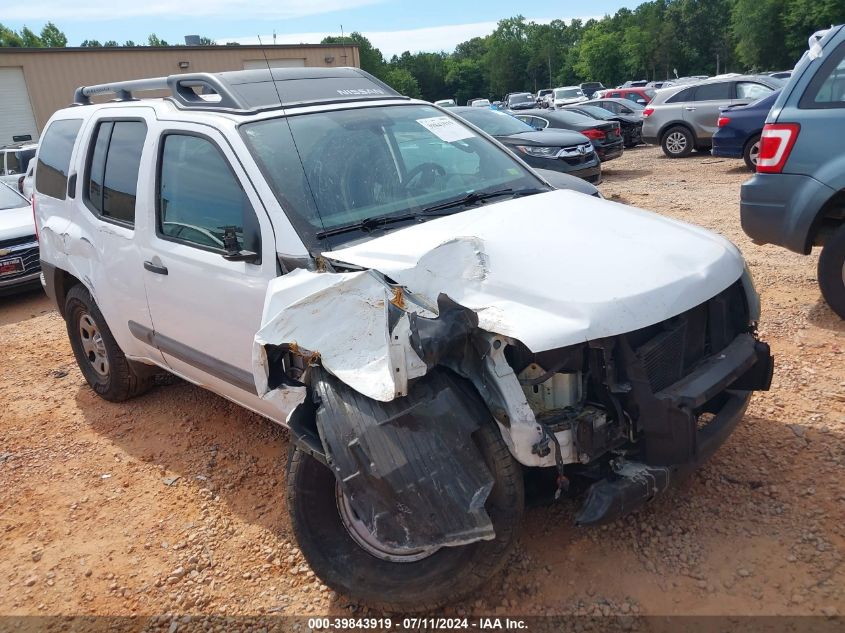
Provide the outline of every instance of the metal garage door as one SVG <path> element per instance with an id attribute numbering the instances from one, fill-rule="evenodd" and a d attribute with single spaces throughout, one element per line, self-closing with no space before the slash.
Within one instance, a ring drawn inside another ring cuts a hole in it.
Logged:
<path id="1" fill-rule="evenodd" d="M 12 143 L 15 136 L 31 134 L 33 140 L 37 140 L 38 134 L 22 68 L 0 68 L 0 145 Z"/>
<path id="2" fill-rule="evenodd" d="M 268 61 L 271 68 L 305 67 L 305 58 L 299 59 L 274 59 L 266 60 L 262 59 L 258 60 L 245 60 L 243 64 L 244 70 L 263 69 L 267 69 Z"/>

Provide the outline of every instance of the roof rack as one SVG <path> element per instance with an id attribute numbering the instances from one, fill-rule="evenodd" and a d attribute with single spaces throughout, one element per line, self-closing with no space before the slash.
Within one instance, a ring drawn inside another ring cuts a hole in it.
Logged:
<path id="1" fill-rule="evenodd" d="M 74 94 L 73 105 L 90 105 L 92 95 L 115 94 L 118 101 L 136 101 L 135 93 L 150 91 L 169 91 L 170 98 L 179 108 L 231 112 L 244 114 L 282 107 L 292 107 L 342 102 L 381 99 L 408 99 L 368 73 L 357 68 L 281 68 L 235 71 L 216 73 L 193 73 L 78 87 Z"/>

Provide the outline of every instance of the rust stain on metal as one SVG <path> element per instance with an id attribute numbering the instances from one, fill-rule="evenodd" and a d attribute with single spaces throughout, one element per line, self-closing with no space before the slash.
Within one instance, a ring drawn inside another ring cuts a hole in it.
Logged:
<path id="1" fill-rule="evenodd" d="M 390 300 L 390 303 L 401 309 L 405 310 L 405 301 L 404 294 L 403 290 L 401 286 L 394 286 L 393 289 L 393 295 Z"/>

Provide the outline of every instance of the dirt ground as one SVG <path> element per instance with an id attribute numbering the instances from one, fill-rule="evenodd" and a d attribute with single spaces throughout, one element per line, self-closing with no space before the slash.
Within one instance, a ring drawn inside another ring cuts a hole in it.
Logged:
<path id="1" fill-rule="evenodd" d="M 293 542 L 283 494 L 288 438 L 285 430 L 210 393 L 182 382 L 162 387 L 123 405 L 103 402 L 89 390 L 75 364 L 62 321 L 39 291 L 0 299 L 0 347 L 4 353 L 0 398 L 0 614 L 359 614 L 367 612 L 318 582 Z M 771 392 L 756 395 L 742 424 L 711 461 L 682 486 L 632 516 L 601 528 L 573 528 L 577 501 L 528 510 L 519 546 L 507 570 L 492 581 L 489 591 L 447 611 L 451 614 L 750 614 L 845 614 L 845 370 L 845 326 L 821 300 L 815 277 L 817 254 L 806 258 L 771 246 L 754 246 L 741 231 L 738 213 L 739 185 L 749 176 L 740 162 L 699 155 L 670 162 L 656 149 L 641 147 L 606 165 L 603 195 L 718 231 L 738 245 L 747 259 L 763 301 L 760 335 L 771 344 L 777 363 Z"/>

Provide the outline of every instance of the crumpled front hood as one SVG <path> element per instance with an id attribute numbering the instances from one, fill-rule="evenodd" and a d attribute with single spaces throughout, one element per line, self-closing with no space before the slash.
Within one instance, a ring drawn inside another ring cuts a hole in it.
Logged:
<path id="1" fill-rule="evenodd" d="M 0 210 L 0 241 L 13 239 L 35 235 L 35 230 L 32 212 L 30 206 L 21 206 L 23 207 Z"/>
<path id="2" fill-rule="evenodd" d="M 479 328 L 516 339 L 537 352 L 639 329 L 677 315 L 707 300 L 740 278 L 745 268 L 740 253 L 729 241 L 705 230 L 649 212 L 569 191 L 557 191 L 491 204 L 396 231 L 345 249 L 322 253 L 330 261 L 376 270 L 434 303 L 442 292 L 479 315 Z"/>

